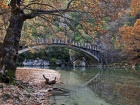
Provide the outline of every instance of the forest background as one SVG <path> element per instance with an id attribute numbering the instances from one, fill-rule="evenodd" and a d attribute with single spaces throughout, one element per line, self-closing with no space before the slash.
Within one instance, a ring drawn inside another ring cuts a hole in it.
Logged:
<path id="1" fill-rule="evenodd" d="M 104 52 L 106 63 L 126 62 L 132 66 L 140 64 L 140 4 L 140 0 L 48 0 L 35 0 L 37 1 L 31 0 L 0 0 L 0 39 L 1 45 L 0 62 L 1 74 L 9 75 L 6 70 L 11 71 L 16 69 L 17 55 L 18 49 L 20 44 L 24 44 L 30 48 L 30 41 L 34 38 L 61 38 L 62 40 L 66 38 L 71 38 L 76 41 L 81 42 L 90 42 L 91 44 L 95 44 L 100 45 Z M 47 49 L 45 52 L 42 51 L 38 53 L 45 53 L 47 54 L 48 58 L 46 58 L 46 55 L 42 56 L 42 58 L 50 59 L 52 54 L 47 53 Z M 69 53 L 74 56 L 79 56 L 74 51 L 70 51 L 70 53 L 67 49 L 62 51 Z M 27 58 L 32 58 L 33 60 L 32 54 L 26 55 Z M 56 49 L 49 49 L 50 52 L 56 51 Z M 63 59 L 67 59 L 68 55 L 64 55 Z M 23 60 L 25 59 L 25 55 L 22 55 L 21 58 Z M 61 59 L 57 58 L 55 55 L 55 59 Z M 34 52 L 31 48 L 31 52 Z M 59 54 L 57 52 L 53 54 Z M 61 52 L 59 52 L 59 53 L 61 57 Z M 60 48 L 58 51 L 62 49 Z"/>

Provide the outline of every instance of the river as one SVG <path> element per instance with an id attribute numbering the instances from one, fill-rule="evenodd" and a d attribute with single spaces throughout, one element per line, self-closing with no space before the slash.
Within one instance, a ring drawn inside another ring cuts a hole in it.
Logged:
<path id="1" fill-rule="evenodd" d="M 59 84 L 55 85 L 56 88 L 55 95 L 54 95 L 50 97 L 50 101 L 52 105 L 140 105 L 140 75 L 136 70 L 126 69 L 112 69 L 110 68 L 102 69 L 91 67 L 86 68 L 84 67 L 74 68 L 76 69 L 70 68 L 50 67 L 50 68 L 56 70 L 57 72 L 58 70 L 61 75 L 61 81 L 65 84 Z M 44 68 L 48 68 L 49 67 L 42 67 Z"/>

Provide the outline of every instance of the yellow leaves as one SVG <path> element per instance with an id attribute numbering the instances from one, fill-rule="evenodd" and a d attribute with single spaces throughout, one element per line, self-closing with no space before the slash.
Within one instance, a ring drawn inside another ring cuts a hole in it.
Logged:
<path id="1" fill-rule="evenodd" d="M 74 0 L 71 4 L 71 7 L 69 8 L 76 9 L 81 9 L 79 8 L 83 9 L 84 8 L 82 4 L 82 1 L 78 0 Z"/>
<path id="2" fill-rule="evenodd" d="M 59 38 L 63 41 L 65 41 L 66 37 L 64 32 L 60 32 L 56 33 L 58 37 Z"/>
<path id="3" fill-rule="evenodd" d="M 24 5 L 25 5 L 29 4 L 31 0 L 24 0 Z M 39 0 L 35 0 L 37 1 Z"/>
<path id="4" fill-rule="evenodd" d="M 53 18 L 53 16 L 52 15 L 48 15 L 47 17 L 46 15 L 46 20 L 51 23 Z"/>
<path id="5" fill-rule="evenodd" d="M 140 19 L 137 19 L 137 20 L 134 25 L 134 27 L 140 26 Z"/>
<path id="6" fill-rule="evenodd" d="M 21 38 L 21 41 L 25 43 L 26 45 L 27 46 L 31 44 L 31 40 L 33 39 L 32 32 L 33 31 L 29 28 L 26 28 L 24 31 L 24 32 Z"/>
<path id="7" fill-rule="evenodd" d="M 114 44 L 115 44 L 115 47 L 120 47 L 120 44 L 118 40 L 116 40 Z"/>
<path id="8" fill-rule="evenodd" d="M 131 5 L 131 13 L 130 11 L 131 15 L 136 16 L 140 11 L 140 0 L 132 0 Z"/>
<path id="9" fill-rule="evenodd" d="M 53 7 L 58 9 L 66 5 L 64 4 L 66 3 L 63 3 L 59 1 L 54 1 L 56 2 L 52 2 L 50 3 Z"/>
<path id="10" fill-rule="evenodd" d="M 4 15 L 0 15 L 0 42 L 3 42 L 3 40 L 5 36 L 6 31 L 5 28 L 7 28 L 8 24 L 8 23 L 5 22 L 8 20 L 7 15 L 3 14 Z"/>
<path id="11" fill-rule="evenodd" d="M 30 52 L 33 53 L 35 53 L 35 49 L 31 48 L 32 47 L 28 47 Z"/>
<path id="12" fill-rule="evenodd" d="M 88 12 L 86 11 L 90 12 L 93 12 L 93 7 L 96 7 L 97 5 L 97 1 L 99 0 L 93 1 L 95 0 L 75 0 L 71 3 L 70 8 L 73 9 L 78 10 L 76 9 L 80 10 Z"/>

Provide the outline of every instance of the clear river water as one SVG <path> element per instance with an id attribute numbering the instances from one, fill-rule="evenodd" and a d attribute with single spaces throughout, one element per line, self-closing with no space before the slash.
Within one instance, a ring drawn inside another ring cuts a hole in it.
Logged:
<path id="1" fill-rule="evenodd" d="M 64 68 L 58 67 L 49 67 L 52 69 L 58 71 L 61 75 L 61 81 L 65 84 L 56 84 L 55 86 L 57 90 L 56 90 L 54 95 L 50 97 L 50 101 L 52 105 L 140 105 L 140 70 L 124 69 L 118 69 L 108 68 L 104 69 L 92 67 L 84 68 L 86 67 L 78 67 L 74 69 L 69 67 Z M 44 67 L 42 68 L 47 68 L 48 70 L 48 67 Z"/>

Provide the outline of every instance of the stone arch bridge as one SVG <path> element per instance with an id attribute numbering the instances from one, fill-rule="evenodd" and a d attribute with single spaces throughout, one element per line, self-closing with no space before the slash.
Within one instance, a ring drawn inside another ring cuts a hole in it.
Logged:
<path id="1" fill-rule="evenodd" d="M 44 47 L 42 46 L 53 47 L 51 46 L 58 47 L 63 47 L 75 50 L 76 51 L 81 52 L 85 55 L 92 59 L 96 59 L 99 63 L 103 64 L 105 63 L 104 60 L 103 52 L 99 46 L 97 45 L 92 45 L 89 43 L 82 43 L 76 42 L 70 39 L 60 40 L 62 39 L 54 38 L 49 38 L 51 39 L 45 38 L 37 38 L 33 40 L 32 39 L 30 43 L 32 44 L 28 45 L 31 47 L 29 48 L 22 46 L 20 46 L 18 53 L 20 54 L 22 53 L 30 50 L 30 48 L 37 49 Z"/>

